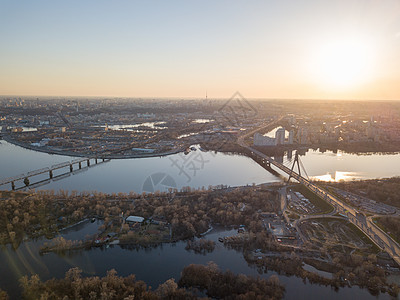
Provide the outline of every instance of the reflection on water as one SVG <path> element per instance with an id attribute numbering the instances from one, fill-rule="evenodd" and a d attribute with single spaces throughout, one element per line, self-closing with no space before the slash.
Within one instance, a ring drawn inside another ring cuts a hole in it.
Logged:
<path id="1" fill-rule="evenodd" d="M 23 242 L 17 250 L 9 246 L 3 247 L 0 251 L 0 258 L 2 265 L 0 272 L 0 287 L 8 292 L 12 299 L 20 299 L 18 279 L 25 275 L 31 275 L 37 273 L 42 280 L 47 280 L 51 278 L 62 278 L 67 270 L 74 267 L 78 267 L 83 270 L 83 276 L 105 276 L 108 270 L 115 269 L 119 275 L 124 276 L 135 274 L 137 279 L 145 281 L 154 290 L 162 283 L 171 278 L 179 280 L 182 269 L 189 264 L 205 264 L 210 261 L 214 262 L 223 270 L 230 270 L 235 273 L 240 273 L 267 278 L 274 274 L 279 276 L 280 281 L 286 286 L 285 299 L 293 300 L 298 299 L 300 294 L 302 299 L 391 299 L 386 294 L 375 297 L 369 294 L 367 290 L 356 287 L 339 288 L 338 292 L 329 287 L 307 284 L 301 278 L 279 275 L 274 272 L 260 273 L 257 268 L 248 265 L 240 251 L 225 248 L 222 243 L 217 242 L 215 249 L 212 253 L 200 254 L 185 250 L 186 242 L 181 242 L 166 244 L 153 248 L 139 249 L 135 247 L 122 247 L 112 245 L 108 248 L 95 248 L 85 251 L 77 251 L 69 254 L 61 255 L 51 253 L 41 256 L 38 252 L 39 246 L 48 240 L 41 239 L 37 241 Z M 64 233 L 64 237 L 74 238 L 95 232 L 101 223 L 93 223 L 87 222 L 78 225 Z M 217 228 L 209 233 L 206 238 L 217 241 L 219 237 L 230 236 L 236 234 L 236 230 L 226 230 Z"/>
<path id="2" fill-rule="evenodd" d="M 196 135 L 199 133 L 195 132 L 191 132 L 193 133 L 183 134 L 177 137 L 177 139 L 181 139 L 187 137 L 194 136 L 192 135 Z"/>
<path id="3" fill-rule="evenodd" d="M 213 120 L 207 119 L 196 119 L 191 122 L 201 124 L 208 123 Z"/>
<path id="4" fill-rule="evenodd" d="M 136 131 L 137 131 L 136 128 L 141 127 L 147 127 L 153 129 L 165 129 L 168 127 L 159 126 L 167 123 L 163 121 L 158 121 L 160 122 L 146 122 L 135 124 L 121 124 L 107 125 L 95 126 L 97 127 L 101 127 L 103 128 L 108 127 L 109 129 L 116 130 Z"/>
<path id="5" fill-rule="evenodd" d="M 108 193 L 128 192 L 133 191 L 141 193 L 146 179 L 157 173 L 161 173 L 171 176 L 179 189 L 185 186 L 198 188 L 221 184 L 231 186 L 236 186 L 250 184 L 258 184 L 266 182 L 277 182 L 281 180 L 268 172 L 251 159 L 244 156 L 210 152 L 204 152 L 197 150 L 185 155 L 181 153 L 164 157 L 159 157 L 135 159 L 116 159 L 104 164 L 96 165 L 83 173 L 77 173 L 58 181 L 52 181 L 48 184 L 40 187 L 42 189 L 89 191 L 95 190 Z M 34 170 L 50 166 L 57 163 L 71 160 L 71 157 L 47 154 L 18 147 L 4 141 L 0 146 L 0 179 L 14 176 Z M 11 186 L 0 186 L 0 189 L 9 189 Z"/>
<path id="6" fill-rule="evenodd" d="M 302 151 L 298 150 L 300 159 L 305 168 L 307 173 L 310 178 L 326 181 L 353 180 L 371 179 L 378 178 L 386 178 L 400 175 L 400 170 L 398 167 L 400 164 L 400 154 L 396 153 L 390 154 L 380 154 L 368 153 L 359 155 L 355 154 L 346 153 L 340 150 L 336 151 L 316 150 L 310 149 L 303 149 Z M 283 164 L 291 168 L 293 163 L 295 150 L 292 154 L 286 151 L 276 156 L 277 160 L 282 160 Z M 294 169 L 297 171 L 297 167 Z"/>
<path id="7" fill-rule="evenodd" d="M 334 175 L 328 172 L 326 175 L 313 176 L 309 179 L 324 181 L 334 181 L 332 182 L 346 181 L 358 179 L 358 180 L 363 179 L 364 179 L 364 177 L 361 172 L 347 172 L 335 171 Z"/>
<path id="8" fill-rule="evenodd" d="M 145 179 L 157 173 L 163 173 L 172 177 L 176 183 L 177 188 L 188 186 L 195 188 L 206 187 L 222 184 L 232 186 L 270 182 L 279 182 L 279 178 L 271 174 L 248 157 L 223 153 L 205 152 L 198 150 L 185 155 L 181 153 L 164 157 L 112 160 L 106 164 L 96 165 L 85 172 L 81 173 L 74 172 L 73 175 L 57 181 L 59 173 L 54 174 L 55 178 L 50 183 L 39 187 L 43 189 L 89 191 L 96 190 L 109 193 L 116 192 L 128 192 L 133 191 L 141 193 Z M 390 154 L 382 155 L 378 154 L 360 155 L 329 151 L 322 153 L 316 150 L 299 149 L 300 158 L 310 178 L 328 181 L 381 178 L 400 176 L 400 154 Z M 0 145 L 0 179 L 14 176 L 34 170 L 50 166 L 61 162 L 70 161 L 71 157 L 55 155 L 28 150 L 2 141 Z M 292 167 L 295 151 L 286 151 L 281 153 L 269 154 L 288 167 Z M 38 178 L 42 180 L 48 179 L 46 174 Z M 11 186 L 0 186 L 0 189 L 9 189 Z"/>
<path id="9" fill-rule="evenodd" d="M 276 131 L 280 128 L 282 127 L 278 127 L 274 128 L 274 129 L 270 131 L 263 135 L 271 138 L 275 138 Z M 289 136 L 289 131 L 285 130 L 285 138 L 288 138 Z"/>

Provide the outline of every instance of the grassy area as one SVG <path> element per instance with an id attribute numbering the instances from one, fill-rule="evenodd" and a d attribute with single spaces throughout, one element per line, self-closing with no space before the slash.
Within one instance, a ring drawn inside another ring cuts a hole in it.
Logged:
<path id="1" fill-rule="evenodd" d="M 400 243 L 400 218 L 395 217 L 391 217 L 387 216 L 389 217 L 374 218 L 373 220 L 376 225 L 393 238 L 396 242 Z"/>
<path id="2" fill-rule="evenodd" d="M 363 180 L 359 180 L 342 182 L 334 183 L 335 182 L 326 183 L 326 186 L 330 186 L 334 187 L 357 194 L 358 194 L 376 201 L 395 206 L 400 207 L 400 193 L 398 193 L 400 186 L 400 177 L 392 177 L 394 178 L 379 179 Z"/>
<path id="3" fill-rule="evenodd" d="M 317 219 L 312 219 L 307 222 L 302 224 L 302 229 L 306 236 L 309 236 L 312 240 L 318 244 L 329 244 L 337 251 L 351 252 L 354 249 L 361 254 L 379 253 L 379 249 L 364 233 L 351 223 L 345 220 L 334 218 L 315 218 Z M 318 226 L 315 222 L 319 224 Z"/>
<path id="4" fill-rule="evenodd" d="M 296 220 L 300 218 L 298 214 L 292 212 L 288 214 L 288 216 L 291 220 L 292 219 Z"/>
<path id="5" fill-rule="evenodd" d="M 358 227 L 351 223 L 348 223 L 348 227 L 352 229 L 366 244 L 368 244 L 372 245 L 371 252 L 376 253 L 380 252 L 380 250 L 371 239 L 364 234 Z"/>
<path id="6" fill-rule="evenodd" d="M 147 224 L 142 226 L 139 230 L 135 231 L 130 230 L 125 234 L 121 235 L 119 238 L 121 242 L 126 243 L 132 243 L 140 245 L 154 244 L 169 241 L 170 237 L 169 236 L 169 228 L 164 226 L 151 224 Z"/>
<path id="7" fill-rule="evenodd" d="M 312 213 L 315 214 L 321 214 L 328 213 L 332 212 L 334 208 L 328 203 L 317 195 L 304 186 L 304 185 L 299 184 L 297 185 L 292 187 L 292 190 L 299 192 L 305 197 L 310 200 L 311 203 L 316 207 L 320 209 L 320 212 Z"/>

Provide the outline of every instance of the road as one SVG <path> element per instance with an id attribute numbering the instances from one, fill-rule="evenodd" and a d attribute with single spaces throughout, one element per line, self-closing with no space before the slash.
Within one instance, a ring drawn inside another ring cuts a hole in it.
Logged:
<path id="1" fill-rule="evenodd" d="M 359 213 L 356 209 L 344 203 L 338 198 L 317 185 L 281 164 L 270 157 L 246 144 L 244 140 L 256 132 L 265 128 L 278 124 L 284 117 L 280 117 L 279 119 L 268 124 L 266 124 L 243 135 L 238 138 L 237 143 L 250 151 L 252 156 L 262 158 L 265 162 L 278 168 L 305 186 L 311 191 L 332 205 L 336 211 L 348 217 L 348 220 L 361 230 L 366 235 L 381 249 L 387 252 L 400 267 L 400 245 L 374 223 L 371 218 L 367 218 L 364 214 Z"/>

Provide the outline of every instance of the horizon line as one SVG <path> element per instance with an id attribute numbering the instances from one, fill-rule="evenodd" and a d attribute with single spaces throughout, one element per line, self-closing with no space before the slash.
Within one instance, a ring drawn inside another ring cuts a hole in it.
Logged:
<path id="1" fill-rule="evenodd" d="M 148 96 L 144 97 L 136 96 L 113 96 L 95 95 L 91 96 L 83 95 L 72 95 L 68 96 L 64 95 L 43 95 L 21 94 L 12 94 L 8 95 L 4 94 L 1 94 L 0 97 L 22 97 L 37 98 L 41 97 L 48 98 L 52 97 L 59 98 L 108 98 L 121 99 L 144 100 L 205 100 L 226 100 L 231 98 L 238 92 L 234 92 L 231 97 L 217 97 L 209 98 L 188 96 L 184 97 L 176 96 Z M 302 98 L 280 98 L 270 97 L 266 98 L 260 97 L 243 97 L 247 100 L 260 101 L 269 101 L 273 100 L 278 101 L 300 101 L 304 100 L 323 101 L 400 101 L 400 99 L 385 98 L 383 99 L 372 99 L 350 98 Z"/>

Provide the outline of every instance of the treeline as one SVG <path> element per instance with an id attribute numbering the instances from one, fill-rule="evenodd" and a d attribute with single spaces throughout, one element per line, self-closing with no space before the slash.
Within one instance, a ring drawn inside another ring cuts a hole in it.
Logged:
<path id="1" fill-rule="evenodd" d="M 6 292 L 1 289 L 0 290 L 0 300 L 8 300 L 9 298 L 7 292 Z"/>
<path id="2" fill-rule="evenodd" d="M 0 202 L 0 244 L 10 243 L 17 248 L 25 235 L 31 238 L 43 236 L 49 239 L 54 238 L 58 230 L 87 218 L 96 217 L 104 219 L 103 229 L 112 226 L 120 228 L 122 220 L 121 216 L 138 215 L 146 218 L 159 217 L 172 225 L 173 240 L 190 238 L 206 231 L 211 223 L 218 223 L 225 226 L 244 224 L 251 230 L 256 232 L 262 229 L 262 224 L 258 217 L 258 211 L 279 211 L 279 203 L 277 193 L 265 190 L 259 190 L 253 187 L 228 190 L 193 190 L 187 188 L 180 192 L 174 191 L 164 193 L 144 194 L 127 193 L 107 194 L 96 192 L 69 193 L 62 190 L 57 193 L 53 191 L 40 191 L 24 197 L 17 193 L 8 194 L 7 198 Z"/>
<path id="3" fill-rule="evenodd" d="M 78 268 L 73 268 L 68 271 L 63 279 L 52 279 L 42 283 L 37 274 L 30 277 L 25 276 L 21 278 L 20 282 L 23 289 L 22 295 L 23 299 L 35 300 L 38 299 L 113 299 L 117 300 L 122 299 L 130 300 L 137 299 L 151 300 L 156 299 L 197 299 L 192 294 L 184 289 L 179 288 L 172 278 L 163 284 L 155 291 L 151 291 L 143 281 L 137 281 L 134 274 L 126 277 L 117 276 L 117 272 L 113 270 L 108 271 L 106 277 L 81 277 L 82 271 Z"/>
<path id="4" fill-rule="evenodd" d="M 257 232 L 262 230 L 263 226 L 259 217 L 259 211 L 278 211 L 280 203 L 276 192 L 261 190 L 255 190 L 255 188 L 238 188 L 230 191 L 196 192 L 181 196 L 177 194 L 172 200 L 165 197 L 150 196 L 145 198 L 141 198 L 135 201 L 135 213 L 147 218 L 151 216 L 163 216 L 172 227 L 173 239 L 182 239 L 189 238 L 200 234 L 208 230 L 210 224 L 220 224 L 226 226 L 244 224 L 250 231 Z"/>
<path id="5" fill-rule="evenodd" d="M 330 247 L 324 245 L 318 252 L 305 249 L 297 249 L 293 252 L 293 248 L 276 243 L 270 233 L 265 232 L 251 233 L 223 239 L 225 246 L 239 250 L 243 252 L 247 261 L 256 265 L 262 272 L 274 271 L 287 276 L 295 276 L 308 279 L 310 283 L 315 283 L 325 285 L 330 285 L 335 288 L 346 285 L 350 283 L 364 288 L 368 288 L 372 294 L 379 294 L 379 292 L 387 292 L 392 295 L 398 295 L 400 290 L 398 285 L 387 281 L 387 275 L 384 270 L 377 264 L 378 262 L 376 254 L 364 255 L 350 254 L 337 252 L 334 245 Z M 333 274 L 332 280 L 321 276 L 316 273 L 307 271 L 303 269 L 303 261 L 318 266 L 323 265 L 324 270 Z M 258 253 L 254 255 L 254 249 L 260 249 Z M 280 254 L 278 255 L 264 255 L 264 253 Z"/>
<path id="6" fill-rule="evenodd" d="M 79 240 L 67 240 L 60 236 L 55 238 L 49 243 L 44 241 L 43 246 L 40 247 L 40 251 L 38 251 L 42 254 L 47 252 L 51 252 L 64 253 L 68 250 L 79 249 L 83 248 L 86 244 L 86 246 L 90 247 L 89 243 L 84 243 L 83 241 Z"/>
<path id="7" fill-rule="evenodd" d="M 290 246 L 286 246 L 276 242 L 274 236 L 270 233 L 266 231 L 263 231 L 255 233 L 252 232 L 235 236 L 227 237 L 224 239 L 224 243 L 225 247 L 243 252 L 244 253 L 251 251 L 255 249 L 261 249 L 262 252 L 276 252 L 280 254 L 285 251 L 292 249 Z"/>
<path id="8" fill-rule="evenodd" d="M 355 181 L 350 181 L 334 183 L 330 183 L 328 184 L 340 189 L 362 195 L 376 201 L 395 206 L 400 207 L 400 193 L 398 192 L 400 188 L 400 177 L 392 177 L 394 178 L 380 179 L 365 180 Z"/>
<path id="9" fill-rule="evenodd" d="M 200 265 L 190 265 L 184 268 L 178 285 L 173 278 L 166 281 L 153 291 L 142 281 L 137 281 L 134 274 L 124 277 L 118 276 L 115 270 L 108 271 L 105 277 L 83 277 L 80 268 L 74 268 L 67 271 L 63 279 L 52 279 L 42 282 L 37 274 L 30 277 L 25 276 L 21 278 L 20 282 L 23 289 L 22 299 L 114 299 L 118 300 L 141 299 L 149 300 L 162 299 L 198 299 L 199 289 L 205 294 L 214 299 L 283 299 L 285 288 L 281 285 L 277 276 L 273 275 L 268 279 L 261 279 L 248 276 L 242 274 L 236 275 L 229 271 L 225 272 L 220 271 L 214 263 L 210 263 L 206 266 Z M 7 294 L 0 291 L 0 298 L 3 294 L 6 300 Z"/>
<path id="10" fill-rule="evenodd" d="M 372 295 L 377 295 L 381 292 L 387 292 L 391 295 L 397 297 L 400 291 L 398 284 L 388 282 L 386 276 L 385 271 L 376 264 L 377 260 L 376 255 L 371 254 L 367 257 L 354 254 L 349 255 L 340 253 L 336 253 L 332 255 L 332 260 L 330 270 L 332 273 L 332 278 L 326 278 L 321 276 L 316 273 L 308 271 L 303 269 L 303 264 L 302 260 L 297 253 L 293 252 L 279 257 L 273 257 L 265 256 L 255 260 L 250 256 L 245 256 L 248 261 L 257 265 L 263 272 L 274 271 L 289 276 L 294 275 L 306 279 L 311 283 L 321 284 L 326 286 L 329 285 L 335 288 L 339 288 L 348 284 L 357 285 L 363 288 L 368 288 Z M 313 259 L 307 259 L 307 263 L 312 263 Z M 325 269 L 327 268 L 327 263 L 324 261 Z M 314 261 L 316 262 L 318 266 L 318 261 Z"/>
<path id="11" fill-rule="evenodd" d="M 185 249 L 188 250 L 193 250 L 195 253 L 199 253 L 204 254 L 212 252 L 215 248 L 215 242 L 210 240 L 204 239 L 199 239 L 197 240 L 188 240 Z"/>
<path id="12" fill-rule="evenodd" d="M 213 263 L 209 263 L 207 266 L 191 264 L 183 269 L 179 282 L 179 286 L 186 287 L 197 287 L 206 292 L 208 296 L 214 299 L 282 299 L 284 295 L 285 290 L 284 286 L 280 284 L 279 279 L 276 275 L 272 275 L 268 280 L 248 276 L 241 274 L 236 275 L 229 271 L 223 272 Z"/>
<path id="13" fill-rule="evenodd" d="M 53 191 L 40 191 L 21 198 L 19 193 L 12 193 L 5 199 L 0 202 L 0 244 L 5 244 L 10 243 L 17 249 L 25 235 L 32 238 L 43 236 L 49 239 L 54 238 L 60 229 L 76 223 L 88 217 L 94 216 L 98 216 L 108 221 L 114 216 L 118 216 L 122 211 L 129 212 L 133 209 L 132 201 L 118 201 L 117 205 L 109 200 L 110 196 L 102 193 L 79 193 L 75 192 L 69 193 L 61 190 L 57 194 Z"/>

